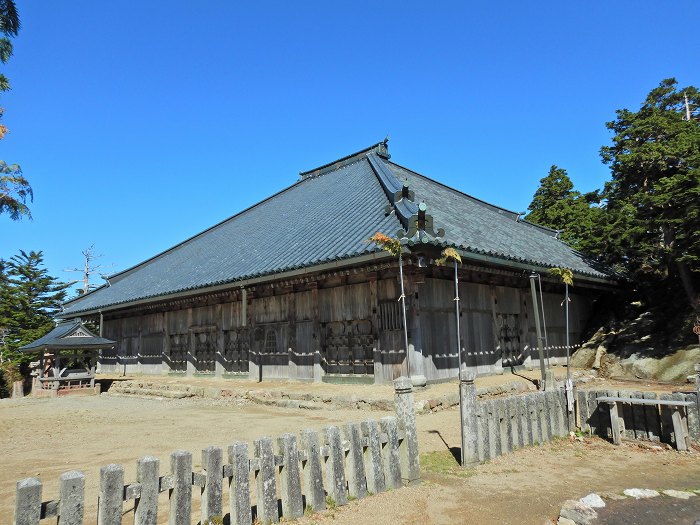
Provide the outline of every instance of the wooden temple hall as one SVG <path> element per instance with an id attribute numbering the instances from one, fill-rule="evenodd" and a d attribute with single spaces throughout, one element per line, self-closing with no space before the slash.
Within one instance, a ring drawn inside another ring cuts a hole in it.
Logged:
<path id="1" fill-rule="evenodd" d="M 65 304 L 62 318 L 90 318 L 100 322 L 102 336 L 117 341 L 113 349 L 102 351 L 97 365 L 101 371 L 152 374 L 210 375 L 257 380 L 285 378 L 306 381 L 363 380 L 381 383 L 409 373 L 416 385 L 457 377 L 459 362 L 480 374 L 500 373 L 507 364 L 537 364 L 538 359 L 530 274 L 540 275 L 550 357 L 557 363 L 564 359 L 566 335 L 562 284 L 547 274 L 550 267 L 573 269 L 575 283 L 570 304 L 570 343 L 578 343 L 597 297 L 614 286 L 609 274 L 557 239 L 557 232 L 523 221 L 520 215 L 474 198 L 391 161 L 386 141 L 302 174 L 295 183 L 263 201 L 133 267 L 110 277 L 104 286 Z M 376 231 L 401 240 L 406 313 L 404 324 L 398 257 L 367 241 Z M 455 266 L 435 263 L 445 247 L 455 248 L 463 261 L 458 265 L 459 301 L 455 302 Z M 457 340 L 456 303 L 459 309 L 459 344 Z"/>

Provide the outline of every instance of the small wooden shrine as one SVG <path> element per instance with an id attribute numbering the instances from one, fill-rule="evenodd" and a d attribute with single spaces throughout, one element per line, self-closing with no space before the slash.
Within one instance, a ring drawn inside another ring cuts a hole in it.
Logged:
<path id="1" fill-rule="evenodd" d="M 95 391 L 95 376 L 97 360 L 101 350 L 114 348 L 115 341 L 103 338 L 92 333 L 83 323 L 81 319 L 77 318 L 72 320 L 60 323 L 50 332 L 44 336 L 20 348 L 22 353 L 39 353 L 39 360 L 34 363 L 34 370 L 33 393 L 40 395 L 56 395 L 62 391 L 82 389 Z"/>

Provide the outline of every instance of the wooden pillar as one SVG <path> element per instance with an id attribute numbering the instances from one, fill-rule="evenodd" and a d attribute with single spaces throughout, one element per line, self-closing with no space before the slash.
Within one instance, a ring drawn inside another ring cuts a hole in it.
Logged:
<path id="1" fill-rule="evenodd" d="M 377 273 L 373 272 L 368 274 L 370 297 L 370 305 L 373 340 L 373 353 L 374 383 L 382 383 L 384 380 L 382 366 L 381 350 L 379 343 L 379 322 L 380 324 L 378 297 L 378 290 Z"/>
<path id="2" fill-rule="evenodd" d="M 258 382 L 261 380 L 261 372 L 259 350 L 255 342 L 255 323 L 254 300 L 254 293 L 253 289 L 245 289 L 241 300 L 246 301 L 245 316 L 245 323 L 248 329 L 249 347 L 249 378 L 251 381 Z"/>
<path id="3" fill-rule="evenodd" d="M 494 331 L 493 338 L 494 339 L 492 356 L 489 365 L 493 367 L 492 371 L 498 374 L 503 374 L 503 368 L 502 364 L 503 360 L 502 356 L 504 351 L 501 347 L 500 349 L 497 317 L 497 295 L 496 288 L 493 284 L 489 286 L 491 297 L 491 308 Z"/>
<path id="4" fill-rule="evenodd" d="M 214 317 L 217 321 L 215 325 L 217 330 L 211 335 L 215 335 L 216 339 L 215 368 L 215 377 L 222 377 L 225 370 L 223 363 L 223 361 L 225 354 L 225 344 L 223 328 L 223 310 L 224 310 L 223 306 L 221 303 L 214 305 Z"/>
<path id="5" fill-rule="evenodd" d="M 296 335 L 296 297 L 293 286 L 288 286 L 285 290 L 287 297 L 287 334 L 288 364 L 288 375 L 289 379 L 296 380 L 298 377 L 297 367 L 300 359 L 299 355 L 300 351 L 297 344 Z"/>
<path id="6" fill-rule="evenodd" d="M 60 350 L 56 349 L 54 352 L 54 378 L 58 379 L 60 376 Z M 60 383 L 57 379 L 53 385 L 53 390 L 58 390 Z"/>
<path id="7" fill-rule="evenodd" d="M 163 374 L 168 374 L 172 369 L 170 338 L 169 315 L 169 311 L 166 310 L 163 314 L 163 328 L 164 338 L 163 347 L 162 354 L 163 352 L 162 361 L 163 365 L 161 370 Z"/>
<path id="8" fill-rule="evenodd" d="M 529 295 L 526 290 L 521 288 L 519 291 L 519 307 L 520 331 L 521 335 L 520 344 L 520 350 L 525 357 L 523 363 L 527 370 L 533 370 L 532 359 L 532 347 L 530 344 L 528 314 L 528 303 L 527 303 Z"/>
<path id="9" fill-rule="evenodd" d="M 320 313 L 318 293 L 318 282 L 314 281 L 309 284 L 311 293 L 312 315 L 312 346 L 311 351 L 313 355 L 313 378 L 314 382 L 321 382 L 323 374 L 321 347 L 322 336 L 321 332 Z"/>
<path id="10" fill-rule="evenodd" d="M 195 352 L 195 338 L 192 330 L 193 320 L 193 307 L 189 306 L 187 309 L 187 340 L 186 371 L 186 376 L 192 376 L 196 373 L 196 368 L 194 364 Z"/>
<path id="11" fill-rule="evenodd" d="M 411 379 L 413 386 L 425 386 L 427 382 L 425 374 L 425 367 L 420 322 L 420 305 L 419 298 L 421 285 L 424 284 L 425 280 L 423 275 L 414 270 L 405 273 L 406 282 L 405 289 L 407 305 L 408 341 L 408 358 L 410 361 L 410 369 Z"/>

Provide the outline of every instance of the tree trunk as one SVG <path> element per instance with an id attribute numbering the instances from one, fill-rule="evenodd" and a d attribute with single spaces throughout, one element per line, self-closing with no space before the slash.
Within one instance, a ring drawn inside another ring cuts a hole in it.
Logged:
<path id="1" fill-rule="evenodd" d="M 692 276 L 687 264 L 676 260 L 676 264 L 683 287 L 685 293 L 692 307 L 696 313 L 700 313 L 700 300 L 695 289 Z"/>

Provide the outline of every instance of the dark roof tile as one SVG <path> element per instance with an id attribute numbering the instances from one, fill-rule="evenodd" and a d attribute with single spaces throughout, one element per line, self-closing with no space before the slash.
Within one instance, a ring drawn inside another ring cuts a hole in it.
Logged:
<path id="1" fill-rule="evenodd" d="M 394 237 L 403 225 L 395 213 L 385 214 L 385 207 L 394 201 L 392 191 L 401 188 L 403 180 L 408 180 L 410 190 L 415 192 L 414 200 L 400 199 L 396 208 L 404 222 L 406 213 L 415 213 L 418 202 L 425 201 L 437 228 L 445 228 L 445 238 L 435 240 L 436 244 L 457 246 L 468 252 L 492 255 L 505 261 L 513 260 L 546 266 L 566 266 L 581 274 L 606 278 L 606 272 L 596 268 L 575 251 L 552 236 L 552 231 L 517 220 L 518 214 L 481 201 L 388 161 L 381 143 L 343 160 L 304 174 L 302 179 L 288 188 L 137 266 L 109 278 L 109 284 L 66 304 L 65 317 L 144 299 L 164 296 L 354 257 L 376 251 L 366 240 L 377 230 Z"/>

